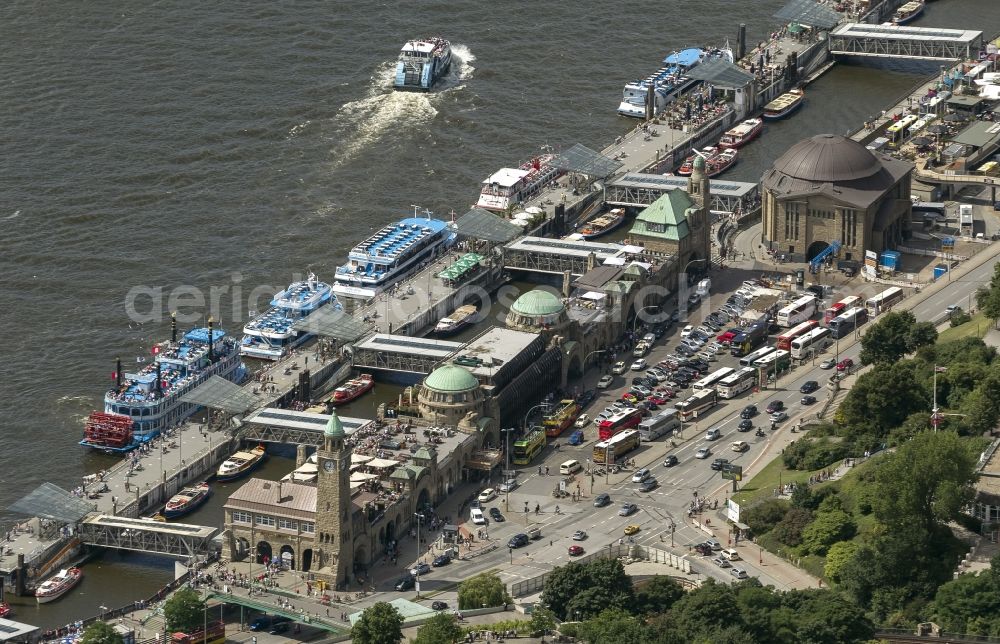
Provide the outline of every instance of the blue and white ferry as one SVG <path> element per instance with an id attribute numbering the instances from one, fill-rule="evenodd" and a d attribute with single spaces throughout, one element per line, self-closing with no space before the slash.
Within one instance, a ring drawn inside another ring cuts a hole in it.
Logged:
<path id="1" fill-rule="evenodd" d="M 168 428 L 175 426 L 199 409 L 198 405 L 181 401 L 182 397 L 215 375 L 236 383 L 242 382 L 246 377 L 246 370 L 241 361 L 238 341 L 220 329 L 214 329 L 210 320 L 208 328 L 196 328 L 189 331 L 178 342 L 175 323 L 171 340 L 153 345 L 153 360 L 134 373 L 123 373 L 119 362 L 114 376 L 116 385 L 104 395 L 104 412 L 93 412 L 87 420 L 82 445 L 110 452 L 125 452 L 151 440 Z"/>
<path id="2" fill-rule="evenodd" d="M 436 82 L 447 73 L 451 65 L 452 55 L 450 44 L 447 40 L 439 37 L 417 40 L 410 40 L 403 46 L 399 55 L 394 78 L 394 89 L 408 91 L 429 91 Z"/>
<path id="3" fill-rule="evenodd" d="M 333 290 L 336 295 L 361 299 L 370 299 L 389 286 L 420 267 L 423 261 L 433 257 L 454 243 L 456 235 L 450 230 L 447 222 L 435 219 L 414 217 L 404 219 L 383 228 L 355 247 L 349 253 L 347 263 L 337 268 Z"/>
<path id="4" fill-rule="evenodd" d="M 343 308 L 333 294 L 331 285 L 319 281 L 311 272 L 306 280 L 293 282 L 284 290 L 275 295 L 270 303 L 271 308 L 244 325 L 240 351 L 245 356 L 261 359 L 276 360 L 315 335 L 306 331 L 295 330 L 294 325 L 328 303 L 338 309 Z"/>
<path id="5" fill-rule="evenodd" d="M 622 100 L 617 111 L 624 116 L 636 118 L 645 118 L 647 95 L 651 86 L 653 95 L 653 116 L 660 114 L 667 105 L 699 82 L 685 74 L 692 68 L 709 58 L 723 58 L 732 64 L 733 54 L 730 48 L 726 47 L 718 49 L 689 48 L 669 55 L 663 61 L 664 66 L 647 78 L 630 82 L 625 85 Z"/>

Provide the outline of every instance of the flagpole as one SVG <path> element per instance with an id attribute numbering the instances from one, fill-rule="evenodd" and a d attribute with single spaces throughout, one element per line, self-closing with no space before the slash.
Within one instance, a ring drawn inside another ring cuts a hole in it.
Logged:
<path id="1" fill-rule="evenodd" d="M 936 433 L 937 431 L 938 424 L 937 421 L 937 415 L 938 409 L 936 399 L 936 391 L 938 367 L 935 363 L 934 367 L 933 380 L 933 391 L 932 414 L 932 424 Z"/>

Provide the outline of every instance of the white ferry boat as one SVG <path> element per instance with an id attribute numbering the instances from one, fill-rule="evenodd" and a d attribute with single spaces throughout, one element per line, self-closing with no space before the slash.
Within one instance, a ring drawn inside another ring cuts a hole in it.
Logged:
<path id="1" fill-rule="evenodd" d="M 81 568 L 73 567 L 68 569 L 64 569 L 38 586 L 35 592 L 36 599 L 39 604 L 52 602 L 59 598 L 77 585 L 82 578 L 83 574 Z"/>
<path id="2" fill-rule="evenodd" d="M 445 221 L 417 217 L 404 219 L 385 227 L 352 249 L 349 254 L 347 263 L 337 268 L 333 290 L 338 296 L 366 299 L 373 298 L 384 289 L 420 267 L 421 263 L 453 244 L 456 236 Z"/>
<path id="3" fill-rule="evenodd" d="M 295 331 L 294 325 L 328 303 L 339 309 L 342 307 L 333 294 L 331 285 L 319 281 L 311 272 L 306 280 L 294 282 L 284 290 L 274 296 L 267 311 L 255 317 L 244 326 L 240 351 L 245 356 L 262 359 L 277 360 L 294 348 L 311 338 L 313 334 L 303 331 Z"/>
<path id="4" fill-rule="evenodd" d="M 617 111 L 620 115 L 635 118 L 645 118 L 647 97 L 652 86 L 653 116 L 660 114 L 667 105 L 699 82 L 686 75 L 689 70 L 709 58 L 722 58 L 732 63 L 734 59 L 732 50 L 728 47 L 713 49 L 691 48 L 670 54 L 663 61 L 664 66 L 645 79 L 633 80 L 625 85 L 621 101 Z"/>
<path id="5" fill-rule="evenodd" d="M 918 18 L 924 12 L 925 4 L 923 0 L 912 0 L 900 6 L 894 14 L 891 24 L 898 25 L 904 25 L 909 23 Z"/>
<path id="6" fill-rule="evenodd" d="M 129 451 L 159 435 L 164 429 L 175 426 L 199 409 L 197 404 L 180 401 L 182 397 L 215 375 L 239 384 L 246 378 L 246 370 L 241 360 L 238 342 L 220 329 L 214 329 L 211 318 L 208 327 L 189 330 L 178 342 L 176 322 L 173 323 L 171 340 L 155 344 L 152 349 L 152 362 L 141 357 L 136 360 L 141 367 L 138 371 L 124 373 L 119 360 L 114 374 L 115 386 L 104 395 L 104 412 L 93 412 L 87 420 L 81 445 L 109 452 Z"/>
<path id="7" fill-rule="evenodd" d="M 448 72 L 452 59 L 452 53 L 449 41 L 438 37 L 416 40 L 410 40 L 402 47 L 397 64 L 394 79 L 394 86 L 395 90 L 414 91 L 429 91 L 434 84 Z"/>
<path id="8" fill-rule="evenodd" d="M 718 144 L 719 149 L 739 148 L 747 144 L 759 136 L 763 129 L 763 120 L 759 118 L 752 118 L 743 121 L 734 127 L 726 131 L 723 135 Z"/>
<path id="9" fill-rule="evenodd" d="M 561 176 L 565 172 L 551 164 L 555 157 L 549 153 L 535 158 L 516 169 L 510 168 L 502 168 L 483 181 L 480 195 L 475 207 L 502 213 L 515 204 L 525 202 L 548 184 Z"/>

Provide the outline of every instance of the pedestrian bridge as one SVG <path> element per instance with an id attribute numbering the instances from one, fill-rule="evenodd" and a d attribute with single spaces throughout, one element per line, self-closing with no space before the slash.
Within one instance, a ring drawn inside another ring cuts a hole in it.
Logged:
<path id="1" fill-rule="evenodd" d="M 355 344 L 349 349 L 352 353 L 352 363 L 357 368 L 399 372 L 405 372 L 426 375 L 440 362 L 464 347 L 464 343 L 383 333 L 376 333 Z"/>
<path id="2" fill-rule="evenodd" d="M 650 205 L 667 192 L 674 189 L 687 190 L 688 181 L 686 177 L 641 173 L 628 173 L 608 184 L 605 199 L 607 204 L 643 208 Z M 759 201 L 758 183 L 717 180 L 710 180 L 710 191 L 712 199 L 711 210 L 731 213 L 736 212 L 746 213 L 752 211 Z"/>
<path id="3" fill-rule="evenodd" d="M 227 593 L 212 589 L 208 589 L 206 599 L 214 599 L 223 603 L 237 605 L 260 611 L 266 614 L 284 617 L 292 621 L 310 625 L 330 632 L 334 634 L 346 634 L 348 631 L 346 626 L 330 617 L 321 617 L 318 612 L 311 614 L 304 609 L 286 608 L 274 601 L 275 595 L 271 594 L 265 595 L 259 598 L 252 598 L 238 593 L 248 592 L 242 589 L 232 589 L 234 592 Z M 296 597 L 292 599 L 297 604 L 303 603 L 301 599 Z M 312 608 L 319 609 L 321 604 L 317 604 Z"/>
<path id="4" fill-rule="evenodd" d="M 219 529 L 215 527 L 162 522 L 151 519 L 137 519 L 101 514 L 91 514 L 81 521 L 79 531 L 79 540 L 89 545 L 187 558 L 209 554 L 212 550 L 212 541 Z"/>
<path id="5" fill-rule="evenodd" d="M 264 408 L 255 411 L 243 419 L 240 437 L 247 441 L 251 441 L 303 445 L 318 447 L 323 445 L 324 431 L 330 419 L 330 415 L 276 408 Z M 339 418 L 348 436 L 361 428 L 373 423 L 373 420 L 344 417 Z"/>
<path id="6" fill-rule="evenodd" d="M 976 59 L 983 44 L 982 31 L 913 27 L 889 25 L 873 25 L 861 23 L 844 23 L 829 33 L 829 51 L 834 55 L 934 61 L 954 61 Z"/>

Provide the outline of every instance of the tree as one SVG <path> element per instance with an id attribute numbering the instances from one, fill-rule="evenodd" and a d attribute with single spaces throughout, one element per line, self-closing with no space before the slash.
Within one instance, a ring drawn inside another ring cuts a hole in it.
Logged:
<path id="1" fill-rule="evenodd" d="M 395 607 L 386 602 L 377 602 L 365 610 L 351 629 L 351 641 L 355 644 L 398 644 L 402 638 L 402 630 L 403 618 Z"/>
<path id="2" fill-rule="evenodd" d="M 996 325 L 999 318 L 1000 320 L 1000 264 L 994 265 L 994 274 L 988 287 L 982 287 L 976 291 L 976 300 L 977 306 L 982 313 Z"/>
<path id="3" fill-rule="evenodd" d="M 626 610 L 634 603 L 632 597 L 620 592 L 616 594 L 600 585 L 594 585 L 579 591 L 566 605 L 565 612 L 567 620 L 586 620 L 596 616 L 606 609 L 612 608 Z"/>
<path id="4" fill-rule="evenodd" d="M 554 630 L 556 626 L 556 620 L 553 612 L 543 605 L 535 605 L 532 610 L 531 618 L 529 622 L 529 628 L 532 633 L 539 633 L 544 635 Z"/>
<path id="5" fill-rule="evenodd" d="M 502 606 L 512 601 L 503 583 L 494 572 L 482 573 L 464 581 L 459 585 L 458 600 L 460 609 L 478 609 L 484 606 L 491 607 Z"/>
<path id="6" fill-rule="evenodd" d="M 599 644 L 643 644 L 651 641 L 651 635 L 650 629 L 638 619 L 623 609 L 608 609 L 596 616 L 581 623 L 577 633 L 584 642 Z"/>
<path id="7" fill-rule="evenodd" d="M 924 346 L 932 345 L 936 342 L 938 335 L 935 325 L 931 322 L 927 321 L 917 322 L 910 327 L 906 337 L 906 346 L 908 353 L 912 353 Z"/>
<path id="8" fill-rule="evenodd" d="M 805 552 L 821 555 L 825 554 L 830 546 L 839 541 L 843 541 L 852 537 L 856 530 L 856 525 L 851 516 L 842 510 L 832 510 L 819 513 L 816 517 L 802 532 L 802 544 Z"/>
<path id="9" fill-rule="evenodd" d="M 647 615 L 665 612 L 678 600 L 683 596 L 685 591 L 681 585 L 671 577 L 664 575 L 656 575 L 637 587 L 634 604 L 634 612 L 640 615 Z"/>
<path id="10" fill-rule="evenodd" d="M 632 604 L 634 593 L 630 577 L 625 574 L 623 565 L 619 560 L 598 559 L 584 564 L 572 563 L 554 569 L 546 580 L 541 600 L 559 619 L 567 620 L 572 617 L 568 609 L 571 601 L 577 600 L 574 610 L 581 610 L 581 617 L 588 617 L 596 614 L 601 609 L 595 602 L 606 601 L 604 608 L 613 607 L 626 608 Z"/>
<path id="11" fill-rule="evenodd" d="M 860 546 L 855 541 L 841 541 L 830 546 L 827 552 L 824 568 L 824 576 L 830 581 L 838 585 L 841 581 L 840 576 L 841 570 L 844 566 L 854 555 Z"/>
<path id="12" fill-rule="evenodd" d="M 869 436 L 880 443 L 890 429 L 897 427 L 912 413 L 918 410 L 927 409 L 930 398 L 927 391 L 921 387 L 916 361 L 905 361 L 893 365 L 879 364 L 859 378 L 839 408 L 837 413 L 843 424 L 842 434 L 854 440 L 855 448 L 868 449 L 871 445 L 857 445 L 863 436 Z"/>
<path id="13" fill-rule="evenodd" d="M 755 535 L 762 535 L 773 529 L 775 525 L 781 521 L 790 506 L 788 501 L 773 498 L 768 499 L 748 510 L 743 517 L 747 525 L 749 525 Z"/>
<path id="14" fill-rule="evenodd" d="M 439 612 L 418 628 L 416 637 L 412 644 L 452 644 L 459 641 L 463 636 L 463 630 L 456 622 L 454 615 L 446 612 Z"/>
<path id="15" fill-rule="evenodd" d="M 736 592 L 734 587 L 709 579 L 706 583 L 693 590 L 677 601 L 667 615 L 667 620 L 673 623 L 679 636 L 689 642 L 694 642 L 703 637 L 731 625 L 742 627 L 742 621 L 736 600 Z"/>
<path id="16" fill-rule="evenodd" d="M 908 344 L 909 334 L 916 321 L 915 317 L 911 311 L 890 311 L 882 316 L 880 320 L 870 327 L 861 342 L 862 346 L 860 357 L 863 364 L 892 363 L 897 361 L 907 353 L 909 348 Z"/>
<path id="17" fill-rule="evenodd" d="M 802 536 L 802 532 L 812 519 L 812 513 L 805 508 L 793 507 L 787 512 L 785 516 L 775 527 L 772 531 L 772 536 L 784 544 L 790 546 L 798 546 L 801 542 Z"/>
<path id="18" fill-rule="evenodd" d="M 185 587 L 178 590 L 164 603 L 163 611 L 165 624 L 168 632 L 183 632 L 188 633 L 202 630 L 204 623 L 204 602 L 197 592 L 190 588 Z"/>
<path id="19" fill-rule="evenodd" d="M 874 627 L 860 607 L 850 602 L 839 594 L 826 590 L 800 591 L 807 596 L 799 614 L 798 633 L 796 641 L 814 644 L 859 644 L 870 641 L 874 634 Z"/>
<path id="20" fill-rule="evenodd" d="M 124 644 L 123 636 L 115 630 L 112 626 L 102 621 L 97 621 L 88 626 L 83 633 L 82 644 Z"/>

